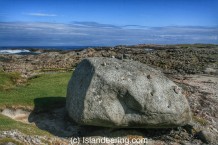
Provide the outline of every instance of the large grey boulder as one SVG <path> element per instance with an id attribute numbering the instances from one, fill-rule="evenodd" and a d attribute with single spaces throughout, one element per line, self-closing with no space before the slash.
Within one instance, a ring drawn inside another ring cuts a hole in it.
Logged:
<path id="1" fill-rule="evenodd" d="M 107 127 L 138 128 L 164 128 L 180 126 L 187 124 L 191 119 L 190 107 L 185 97 L 182 95 L 181 90 L 177 85 L 166 77 L 159 71 L 144 64 L 135 61 L 125 60 L 120 60 L 113 58 L 88 58 L 79 63 L 68 85 L 66 103 L 66 107 L 69 115 L 73 120 L 82 125 L 90 125 Z"/>

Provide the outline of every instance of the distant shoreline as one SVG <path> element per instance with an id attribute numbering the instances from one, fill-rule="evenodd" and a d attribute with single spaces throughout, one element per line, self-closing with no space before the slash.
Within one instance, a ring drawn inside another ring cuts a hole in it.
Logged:
<path id="1" fill-rule="evenodd" d="M 35 50 L 43 49 L 48 50 L 68 50 L 83 49 L 89 48 L 96 47 L 94 48 L 99 47 L 101 46 L 2 46 L 1 48 L 0 46 L 0 50 L 8 49 L 17 50 L 15 49 L 20 49 Z"/>
<path id="2" fill-rule="evenodd" d="M 39 46 L 33 47 L 23 46 L 20 46 L 16 47 L 0 47 L 0 54 L 22 54 L 20 55 L 25 54 L 39 54 L 44 52 L 57 51 L 75 51 L 79 50 L 78 51 L 90 48 L 99 48 L 96 46 Z"/>
<path id="3" fill-rule="evenodd" d="M 191 46 L 195 48 L 210 48 L 217 47 L 218 45 L 214 44 L 161 44 L 138 44 L 136 45 L 126 45 L 108 46 L 0 46 L 0 54 L 21 54 L 19 55 L 37 54 L 49 52 L 60 52 L 65 51 L 63 52 L 74 51 L 81 51 L 85 49 L 91 49 L 100 50 L 105 49 L 103 50 L 114 49 L 120 49 L 124 48 L 131 49 L 137 48 L 138 49 L 144 49 L 148 51 L 151 50 L 156 50 L 171 49 L 184 48 L 188 48 Z"/>

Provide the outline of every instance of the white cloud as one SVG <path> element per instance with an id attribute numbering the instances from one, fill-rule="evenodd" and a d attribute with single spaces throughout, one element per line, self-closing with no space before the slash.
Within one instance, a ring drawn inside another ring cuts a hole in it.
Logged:
<path id="1" fill-rule="evenodd" d="M 69 45 L 110 45 L 127 44 L 150 43 L 164 44 L 183 43 L 218 43 L 217 39 L 218 35 L 218 27 L 187 27 L 148 27 L 139 27 L 135 29 L 136 26 L 132 28 L 128 27 L 114 26 L 104 24 L 92 23 L 87 23 L 80 22 L 84 25 L 72 24 L 55 23 L 31 22 L 9 22 L 1 23 L 0 21 L 0 45 L 11 45 L 11 43 L 18 45 Z M 92 27 L 87 27 L 87 25 L 92 25 Z"/>
<path id="2" fill-rule="evenodd" d="M 54 14 L 42 13 L 26 13 L 26 15 L 34 16 L 43 17 L 56 17 L 58 15 Z"/>

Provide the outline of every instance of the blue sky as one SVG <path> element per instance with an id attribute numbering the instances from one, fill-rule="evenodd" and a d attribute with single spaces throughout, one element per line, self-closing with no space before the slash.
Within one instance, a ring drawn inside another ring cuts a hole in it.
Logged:
<path id="1" fill-rule="evenodd" d="M 187 43 L 218 43 L 218 0 L 0 0 L 0 46 L 40 46 L 82 45 L 110 45 L 127 44 L 150 43 L 164 44 Z"/>

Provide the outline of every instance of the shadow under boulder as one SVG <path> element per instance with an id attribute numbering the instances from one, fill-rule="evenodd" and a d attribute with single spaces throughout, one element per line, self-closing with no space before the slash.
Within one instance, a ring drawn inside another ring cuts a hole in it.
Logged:
<path id="1" fill-rule="evenodd" d="M 28 119 L 30 123 L 35 123 L 36 126 L 41 129 L 49 132 L 54 135 L 61 137 L 73 136 L 73 135 L 77 134 L 75 131 L 74 123 L 68 117 L 67 113 L 65 109 L 66 100 L 65 97 L 47 97 L 43 98 L 36 98 L 34 101 L 35 106 L 33 111 L 30 114 Z"/>
<path id="2" fill-rule="evenodd" d="M 30 113 L 28 120 L 31 123 L 35 123 L 36 126 L 40 129 L 47 131 L 56 136 L 61 137 L 92 137 L 99 136 L 104 137 L 102 136 L 109 137 L 119 137 L 134 136 L 147 137 L 158 138 L 161 136 L 165 135 L 169 135 L 172 129 L 143 129 L 137 128 L 139 129 L 129 128 L 114 128 L 102 127 L 94 126 L 80 125 L 74 122 L 68 115 L 65 106 L 66 101 L 65 97 L 47 97 L 43 98 L 37 98 L 34 100 L 35 106 L 34 110 Z"/>

